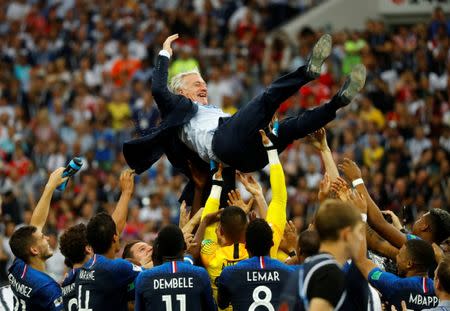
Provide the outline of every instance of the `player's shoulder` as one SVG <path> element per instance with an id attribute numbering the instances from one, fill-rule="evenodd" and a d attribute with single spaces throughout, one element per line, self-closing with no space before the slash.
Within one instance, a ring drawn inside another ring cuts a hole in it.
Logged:
<path id="1" fill-rule="evenodd" d="M 74 282 L 80 269 L 78 268 L 76 269 L 72 269 L 68 272 L 63 281 L 61 285 L 63 287 Z"/>

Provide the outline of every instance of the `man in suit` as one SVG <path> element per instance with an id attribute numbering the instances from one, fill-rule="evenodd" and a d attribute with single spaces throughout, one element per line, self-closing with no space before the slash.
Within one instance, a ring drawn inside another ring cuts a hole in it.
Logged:
<path id="1" fill-rule="evenodd" d="M 179 74 L 172 79 L 170 91 L 167 85 L 169 60 L 172 55 L 171 43 L 178 38 L 178 34 L 166 38 L 158 57 L 152 83 L 152 92 L 161 114 L 162 121 L 159 126 L 150 130 L 148 135 L 125 143 L 123 149 L 125 158 L 130 167 L 138 173 L 145 171 L 165 153 L 172 165 L 190 177 L 186 159 L 193 159 L 201 166 L 209 165 L 210 161 L 221 162 L 228 166 L 243 172 L 250 172 L 263 168 L 268 162 L 267 154 L 258 137 L 260 129 L 266 129 L 274 144 L 274 148 L 281 152 L 293 141 L 319 129 L 335 118 L 338 109 L 348 104 L 364 85 L 366 72 L 363 65 L 356 65 L 337 95 L 328 103 L 294 117 L 287 118 L 281 121 L 272 134 L 268 127 L 278 107 L 304 85 L 320 75 L 322 64 L 331 52 L 331 35 L 323 35 L 316 44 L 306 65 L 274 81 L 264 92 L 253 99 L 232 116 L 225 113 L 219 108 L 208 105 L 207 92 L 207 85 L 198 72 L 194 71 Z"/>

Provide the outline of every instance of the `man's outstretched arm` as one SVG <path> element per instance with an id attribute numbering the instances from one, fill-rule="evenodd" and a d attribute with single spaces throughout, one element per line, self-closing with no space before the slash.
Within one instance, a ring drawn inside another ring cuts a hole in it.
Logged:
<path id="1" fill-rule="evenodd" d="M 368 207 L 368 223 L 378 234 L 389 242 L 394 246 L 400 249 L 407 240 L 405 235 L 399 230 L 385 220 L 380 210 L 371 197 L 362 179 L 361 171 L 355 163 L 348 159 L 344 159 L 344 162 L 338 166 L 349 181 L 354 185 L 355 189 L 365 197 Z"/>
<path id="2" fill-rule="evenodd" d="M 334 161 L 333 156 L 327 142 L 326 132 L 325 128 L 322 128 L 317 131 L 308 135 L 312 141 L 312 145 L 320 152 L 322 160 L 324 164 L 325 170 L 332 182 L 339 176 L 339 173 L 335 162 Z"/>
<path id="3" fill-rule="evenodd" d="M 172 54 L 171 44 L 178 38 L 178 34 L 175 34 L 168 37 L 163 44 L 163 48 L 160 52 L 156 64 L 152 81 L 152 93 L 155 100 L 163 118 L 173 109 L 177 102 L 176 97 L 178 96 L 169 91 L 168 85 L 168 75 L 169 61 L 173 53 Z"/>
<path id="4" fill-rule="evenodd" d="M 42 230 L 45 225 L 48 215 L 50 207 L 51 200 L 54 192 L 59 185 L 67 179 L 67 177 L 63 178 L 62 175 L 65 168 L 61 167 L 51 173 L 51 174 L 40 199 L 34 210 L 30 221 L 30 225 L 35 226 L 38 230 L 42 231 Z"/>
<path id="5" fill-rule="evenodd" d="M 273 145 L 263 130 L 259 130 L 262 137 L 262 141 L 267 150 L 270 168 L 270 181 L 272 192 L 272 199 L 267 210 L 267 214 L 266 221 L 271 225 L 274 235 L 273 239 L 274 245 L 271 250 L 271 257 L 276 258 L 277 253 L 280 242 L 283 235 L 286 223 L 286 215 L 287 193 L 284 174 L 282 166 L 279 160 L 277 149 L 271 149 Z"/>
<path id="6" fill-rule="evenodd" d="M 133 194 L 134 186 L 134 170 L 128 169 L 121 173 L 120 180 L 121 194 L 119 200 L 113 213 L 112 217 L 116 225 L 119 235 L 122 233 L 125 227 L 128 213 L 128 205 L 131 198 Z"/>

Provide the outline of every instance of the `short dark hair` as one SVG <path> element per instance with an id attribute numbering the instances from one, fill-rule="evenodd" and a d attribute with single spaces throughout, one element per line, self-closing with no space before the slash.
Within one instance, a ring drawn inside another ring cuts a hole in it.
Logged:
<path id="1" fill-rule="evenodd" d="M 103 213 L 96 214 L 89 222 L 87 226 L 87 239 L 88 243 L 93 249 L 95 253 L 100 254 L 105 254 L 112 247 L 114 237 L 117 233 L 116 229 L 116 225 L 112 218 L 108 213 L 102 212 Z"/>
<path id="2" fill-rule="evenodd" d="M 250 222 L 246 230 L 246 248 L 252 256 L 265 256 L 270 254 L 270 250 L 273 245 L 273 233 L 271 228 L 265 220 L 261 219 L 256 219 Z"/>
<path id="3" fill-rule="evenodd" d="M 78 224 L 71 227 L 64 232 L 61 236 L 59 241 L 61 253 L 65 256 L 72 265 L 82 263 L 86 256 L 86 246 L 88 245 L 86 229 L 86 225 L 82 224 Z"/>
<path id="4" fill-rule="evenodd" d="M 413 262 L 415 267 L 418 271 L 428 272 L 429 268 L 435 265 L 435 256 L 434 251 L 431 245 L 427 242 L 423 240 L 419 239 L 411 239 L 413 240 L 408 240 L 405 244 L 406 249 L 410 258 Z"/>
<path id="5" fill-rule="evenodd" d="M 346 227 L 352 227 L 352 228 L 362 221 L 360 213 L 357 209 L 348 203 L 334 199 L 328 199 L 323 202 L 319 208 L 315 220 L 315 226 L 320 239 L 320 241 L 337 241 L 339 238 L 339 232 Z"/>
<path id="6" fill-rule="evenodd" d="M 186 249 L 186 245 L 184 239 L 183 233 L 179 227 L 175 225 L 171 224 L 161 229 L 157 237 L 154 242 L 153 249 L 152 259 L 155 265 L 159 265 L 166 259 L 174 259 L 180 257 Z"/>
<path id="7" fill-rule="evenodd" d="M 31 245 L 36 241 L 33 235 L 38 229 L 34 226 L 29 225 L 21 227 L 14 232 L 11 237 L 9 242 L 11 250 L 14 256 L 22 260 L 27 263 L 29 263 L 29 258 L 31 254 L 30 249 Z"/>
<path id="8" fill-rule="evenodd" d="M 317 231 L 313 230 L 306 230 L 302 232 L 301 232 L 299 236 L 298 245 L 300 255 L 302 255 L 306 258 L 315 255 L 319 252 L 320 244 L 320 240 Z"/>
<path id="9" fill-rule="evenodd" d="M 226 238 L 232 240 L 230 241 L 235 243 L 239 241 L 243 233 L 245 232 L 247 224 L 247 217 L 245 212 L 241 208 L 234 206 L 229 206 L 224 208 L 222 213 L 220 217 L 220 225 Z"/>
<path id="10" fill-rule="evenodd" d="M 439 264 L 437 270 L 436 275 L 439 281 L 440 285 L 447 294 L 450 293 L 450 255 L 445 255 L 441 262 Z"/>
<path id="11" fill-rule="evenodd" d="M 433 238 L 435 243 L 439 244 L 441 243 L 450 236 L 450 213 L 442 209 L 432 208 L 430 210 L 429 217 L 431 228 L 433 232 Z"/>
<path id="12" fill-rule="evenodd" d="M 129 258 L 133 258 L 134 256 L 134 255 L 131 250 L 132 247 L 136 244 L 142 241 L 138 240 L 133 240 L 128 242 L 127 242 L 125 246 L 122 254 L 122 258 L 124 259 Z"/>

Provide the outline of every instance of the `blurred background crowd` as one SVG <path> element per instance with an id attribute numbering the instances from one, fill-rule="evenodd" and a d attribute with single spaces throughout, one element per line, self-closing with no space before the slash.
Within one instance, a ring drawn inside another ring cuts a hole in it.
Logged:
<path id="1" fill-rule="evenodd" d="M 150 89 L 154 62 L 165 38 L 172 33 L 180 33 L 170 68 L 169 76 L 198 67 L 208 84 L 209 102 L 232 114 L 281 74 L 303 65 L 312 46 L 323 30 L 304 27 L 292 42 L 286 34 L 276 31 L 280 24 L 322 2 L 318 0 L 281 1 L 277 0 L 230 1 L 226 0 L 148 0 L 144 1 L 122 0 L 40 0 L 0 1 L 0 183 L 1 205 L 0 228 L 0 282 L 6 280 L 5 268 L 14 260 L 7 241 L 16 227 L 27 222 L 50 172 L 66 164 L 74 155 L 84 158 L 83 171 L 70 181 L 68 190 L 55 196 L 46 227 L 56 254 L 46 262 L 55 280 L 61 280 L 64 272 L 64 259 L 57 249 L 57 236 L 64 228 L 77 223 L 86 223 L 96 212 L 113 209 L 120 193 L 118 177 L 126 165 L 121 150 L 123 141 L 142 135 L 159 122 L 159 114 Z M 450 198 L 450 79 L 450 22 L 438 7 L 426 23 L 387 28 L 381 20 L 368 20 L 363 31 L 347 30 L 332 33 L 334 48 L 320 78 L 304 87 L 280 107 L 279 118 L 314 107 L 330 99 L 339 89 L 353 65 L 362 62 L 369 70 L 364 92 L 328 126 L 328 142 L 338 164 L 345 156 L 353 159 L 363 167 L 363 176 L 373 197 L 381 208 L 392 210 L 408 224 L 431 207 L 447 209 Z M 179 206 L 178 198 L 186 179 L 173 170 L 164 157 L 153 168 L 139 176 L 123 240 L 138 238 L 151 242 L 161 225 L 178 222 Z M 317 150 L 304 139 L 294 143 L 281 157 L 286 174 L 289 196 L 288 215 L 301 230 L 318 206 L 317 191 L 322 175 L 322 163 Z M 267 171 L 257 174 L 264 188 L 268 185 Z"/>

